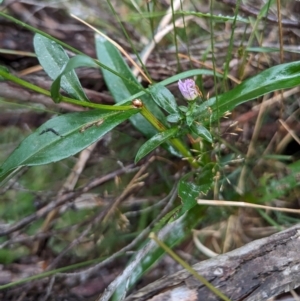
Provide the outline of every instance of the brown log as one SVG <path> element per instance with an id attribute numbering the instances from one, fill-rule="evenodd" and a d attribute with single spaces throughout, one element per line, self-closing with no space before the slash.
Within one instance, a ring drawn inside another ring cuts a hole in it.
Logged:
<path id="1" fill-rule="evenodd" d="M 192 267 L 229 298 L 233 301 L 261 301 L 266 300 L 283 292 L 289 291 L 299 286 L 300 282 L 300 223 L 298 225 L 268 237 L 254 241 L 238 249 L 202 262 L 196 264 Z M 215 295 L 191 275 L 188 271 L 182 270 L 173 275 L 162 278 L 150 284 L 126 298 L 126 301 L 204 301 L 216 301 L 221 299 Z"/>

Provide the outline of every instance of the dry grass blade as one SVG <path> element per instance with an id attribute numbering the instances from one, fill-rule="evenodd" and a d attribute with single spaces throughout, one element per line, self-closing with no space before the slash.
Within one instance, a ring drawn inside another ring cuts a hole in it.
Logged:
<path id="1" fill-rule="evenodd" d="M 241 207 L 249 208 L 262 209 L 275 211 L 292 213 L 299 214 L 300 214 L 300 209 L 296 209 L 284 208 L 268 206 L 243 202 L 228 201 L 216 200 L 212 200 L 198 199 L 197 202 L 200 205 L 220 206 L 224 206 Z"/>
<path id="2" fill-rule="evenodd" d="M 119 51 L 125 55 L 125 56 L 139 71 L 148 82 L 151 83 L 151 81 L 148 77 L 140 67 L 140 66 L 136 64 L 136 63 L 126 51 L 120 45 L 103 33 L 94 27 L 78 17 L 72 14 L 71 15 L 72 17 L 81 22 L 90 28 L 94 31 L 98 33 L 98 34 L 106 39 L 116 47 Z"/>

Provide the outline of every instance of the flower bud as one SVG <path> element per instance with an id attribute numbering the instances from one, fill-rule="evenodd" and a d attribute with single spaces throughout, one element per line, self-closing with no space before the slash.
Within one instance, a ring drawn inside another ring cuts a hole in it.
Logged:
<path id="1" fill-rule="evenodd" d="M 187 79 L 183 81 L 179 80 L 178 82 L 178 86 L 181 93 L 186 100 L 191 101 L 195 99 L 199 96 L 201 95 L 201 94 L 197 85 L 196 85 L 194 80 L 190 79 Z"/>

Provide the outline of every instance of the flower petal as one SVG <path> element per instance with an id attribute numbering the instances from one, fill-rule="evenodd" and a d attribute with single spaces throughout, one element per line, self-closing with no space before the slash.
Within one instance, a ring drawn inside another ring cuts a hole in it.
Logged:
<path id="1" fill-rule="evenodd" d="M 194 80 L 190 79 L 187 79 L 183 81 L 179 80 L 178 82 L 178 86 L 180 90 L 181 93 L 185 99 L 190 101 L 195 99 L 195 98 L 199 96 L 199 89 L 196 85 Z"/>

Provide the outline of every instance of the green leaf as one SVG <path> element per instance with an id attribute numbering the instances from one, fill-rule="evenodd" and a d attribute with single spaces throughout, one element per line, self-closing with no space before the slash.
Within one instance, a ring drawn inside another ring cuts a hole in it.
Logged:
<path id="1" fill-rule="evenodd" d="M 189 112 L 188 111 L 188 107 L 184 106 L 179 106 L 179 108 L 178 106 L 179 110 L 185 113 Z"/>
<path id="2" fill-rule="evenodd" d="M 218 98 L 214 97 L 205 102 L 196 109 L 193 113 L 193 115 L 199 117 L 200 114 L 206 114 L 209 107 L 212 111 L 212 115 L 209 121 L 214 121 L 222 117 L 225 112 L 233 110 L 238 105 L 276 90 L 291 88 L 300 84 L 300 61 L 284 64 L 283 64 L 270 68 L 251 78 L 246 80 L 235 88 L 223 94 L 218 96 Z"/>
<path id="3" fill-rule="evenodd" d="M 150 87 L 149 90 L 151 94 L 153 99 L 156 103 L 159 106 L 165 110 L 170 114 L 179 113 L 178 107 L 175 98 L 171 92 L 165 87 L 159 84 Z"/>
<path id="4" fill-rule="evenodd" d="M 190 127 L 190 128 L 192 131 L 192 132 L 201 137 L 208 142 L 211 143 L 213 142 L 211 134 L 208 130 L 207 128 L 206 128 L 202 125 L 197 122 L 194 122 Z"/>
<path id="5" fill-rule="evenodd" d="M 113 96 L 116 103 L 120 103 L 122 100 L 140 92 L 144 89 L 134 76 L 128 66 L 115 46 L 105 39 L 96 35 L 95 39 L 97 56 L 99 61 L 117 72 L 121 77 L 118 76 L 102 68 L 102 72 L 107 86 Z M 147 137 L 151 137 L 158 132 L 156 130 L 142 115 L 138 114 L 129 119 L 135 127 Z M 153 100 L 150 95 L 144 94 L 141 98 L 142 102 L 147 108 L 150 111 L 164 124 L 166 124 L 165 120 L 165 116 Z"/>
<path id="6" fill-rule="evenodd" d="M 167 123 L 165 115 L 163 113 L 153 100 L 150 94 L 146 94 L 144 89 L 135 77 L 117 49 L 109 42 L 105 39 L 96 35 L 95 39 L 97 56 L 99 61 L 111 69 L 116 71 L 121 77 L 120 77 L 105 69 L 101 69 L 107 86 L 115 100 L 120 105 L 127 102 L 134 95 L 141 98 L 143 104 L 161 123 L 167 127 Z M 134 127 L 145 136 L 149 138 L 155 135 L 158 131 L 140 114 L 135 114 L 130 120 Z M 169 144 L 163 146 L 172 154 L 180 157 L 181 155 L 176 149 Z"/>
<path id="7" fill-rule="evenodd" d="M 100 110 L 95 110 L 84 112 L 67 114 L 51 119 L 45 123 L 32 134 L 23 140 L 20 144 L 1 166 L 0 171 L 0 181 L 4 179 L 7 175 L 20 166 L 27 166 L 40 165 L 58 161 L 71 156 L 79 152 L 101 138 L 102 136 L 127 119 L 138 112 L 137 108 L 125 111 L 104 112 Z"/>
<path id="8" fill-rule="evenodd" d="M 195 119 L 195 115 L 194 117 L 191 113 L 188 112 L 185 117 L 186 123 L 189 127 L 192 126 L 193 123 Z"/>
<path id="9" fill-rule="evenodd" d="M 186 124 L 190 127 L 191 127 L 196 118 L 193 113 L 198 106 L 195 101 L 190 101 L 188 104 L 188 109 L 185 115 Z M 179 109 L 182 110 L 182 107 Z M 198 115 L 197 118 L 199 117 Z"/>
<path id="10" fill-rule="evenodd" d="M 196 199 L 201 193 L 205 194 L 209 191 L 213 184 L 214 180 L 214 164 L 207 164 L 199 173 L 191 172 L 182 177 L 179 183 L 178 192 L 180 198 L 181 198 L 183 205 L 180 215 L 184 214 L 184 213 L 192 208 L 197 205 Z"/>
<path id="11" fill-rule="evenodd" d="M 207 75 L 214 76 L 214 74 L 218 77 L 224 78 L 223 77 L 224 75 L 210 70 L 202 69 L 194 69 L 187 71 L 177 74 L 162 81 L 158 84 L 165 86 L 171 84 L 175 82 L 178 82 L 179 79 L 200 75 Z M 127 98 L 123 99 L 122 101 L 118 102 L 120 105 L 126 103 L 131 100 L 142 97 L 146 92 L 147 91 L 140 91 L 135 94 L 131 95 Z"/>
<path id="12" fill-rule="evenodd" d="M 178 132 L 178 128 L 176 127 L 177 128 L 172 128 L 162 132 L 158 133 L 151 138 L 145 143 L 141 146 L 137 154 L 135 159 L 135 163 L 136 163 L 153 150 L 163 143 L 171 138 Z"/>
<path id="13" fill-rule="evenodd" d="M 60 73 L 65 64 L 68 62 L 69 58 L 64 49 L 60 45 L 53 41 L 39 34 L 35 34 L 33 43 L 34 43 L 35 52 L 40 63 L 43 68 L 50 78 L 54 80 Z M 61 83 L 62 88 L 72 97 L 75 99 L 86 101 L 89 101 L 82 88 L 78 78 L 74 70 L 63 76 Z"/>
<path id="14" fill-rule="evenodd" d="M 60 102 L 60 100 L 61 96 L 59 92 L 61 84 L 62 84 L 63 77 L 66 76 L 76 68 L 81 67 L 93 67 L 98 68 L 98 66 L 94 61 L 93 59 L 87 56 L 83 55 L 76 55 L 76 56 L 70 59 L 65 65 L 61 71 L 59 76 L 56 78 L 51 87 L 51 96 L 56 103 Z"/>
<path id="15" fill-rule="evenodd" d="M 167 121 L 171 123 L 178 123 L 181 119 L 182 121 L 182 116 L 179 114 L 175 113 L 175 114 L 168 115 L 167 117 Z"/>
<path id="16" fill-rule="evenodd" d="M 185 71 L 177 74 L 166 79 L 160 82 L 160 86 L 161 85 L 165 86 L 175 82 L 177 82 L 181 79 L 184 79 L 190 77 L 201 75 L 215 76 L 223 78 L 223 74 L 218 73 L 211 70 L 203 69 L 193 69 L 191 70 Z"/>

